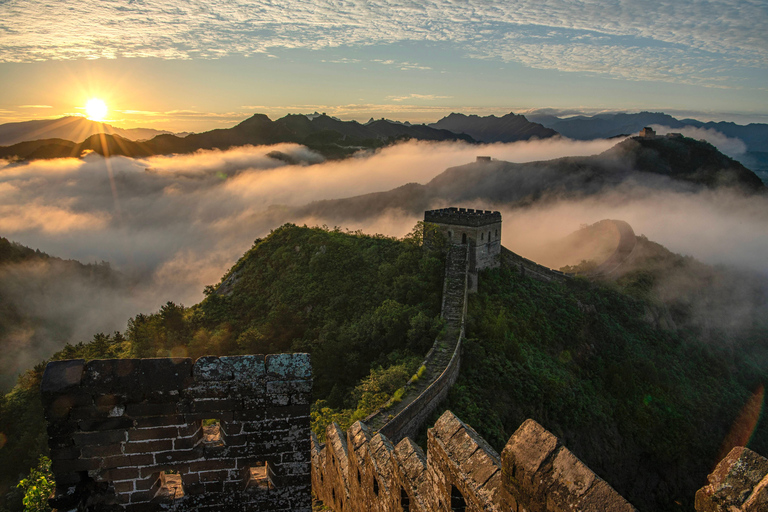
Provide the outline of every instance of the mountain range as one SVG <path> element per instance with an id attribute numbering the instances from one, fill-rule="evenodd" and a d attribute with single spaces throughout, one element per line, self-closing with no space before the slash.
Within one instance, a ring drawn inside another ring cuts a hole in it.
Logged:
<path id="1" fill-rule="evenodd" d="M 512 142 L 536 138 L 540 139 L 557 136 L 558 132 L 552 129 L 547 128 L 536 122 L 529 121 L 525 116 L 512 113 L 499 117 L 492 115 L 484 117 L 457 113 L 453 113 L 428 126 L 439 129 L 446 129 L 456 133 L 465 133 L 477 141 L 486 143 L 503 142 Z"/>
<path id="2" fill-rule="evenodd" d="M 570 157 L 527 163 L 514 163 L 502 161 L 480 161 L 448 169 L 426 184 L 410 183 L 391 190 L 342 199 L 317 201 L 296 210 L 296 217 L 319 217 L 335 223 L 342 223 L 374 217 L 387 210 L 404 211 L 414 215 L 433 207 L 436 201 L 452 204 L 470 204 L 474 202 L 497 205 L 522 206 L 567 198 L 576 199 L 615 189 L 624 184 L 640 184 L 651 189 L 663 190 L 673 188 L 696 190 L 704 188 L 734 188 L 750 194 L 765 194 L 766 187 L 758 176 L 737 161 L 721 153 L 711 144 L 685 137 L 648 139 L 636 137 L 628 139 L 599 155 L 583 157 Z"/>
<path id="3" fill-rule="evenodd" d="M 362 149 L 374 149 L 396 141 L 413 138 L 421 140 L 476 142 L 470 136 L 421 125 L 408 125 L 382 120 L 362 124 L 356 121 L 342 121 L 323 114 L 318 116 L 288 115 L 275 121 L 262 114 L 256 114 L 231 128 L 218 129 L 182 137 L 171 134 L 162 134 L 146 141 L 133 141 L 116 134 L 93 135 L 78 143 L 59 138 L 30 141 L 0 148 L 0 158 L 16 158 L 26 160 L 80 156 L 85 150 L 103 154 L 136 157 L 176 153 L 189 153 L 202 149 L 226 149 L 237 146 L 274 144 L 288 142 L 299 143 L 319 152 L 328 158 L 342 158 Z"/>
<path id="4" fill-rule="evenodd" d="M 434 141 L 463 141 L 469 143 L 506 143 L 524 140 L 552 138 L 561 135 L 578 141 L 626 136 L 639 132 L 645 125 L 684 131 L 688 129 L 707 130 L 714 138 L 726 136 L 738 147 L 730 155 L 758 174 L 764 181 L 768 182 L 768 124 L 754 123 L 742 126 L 731 122 L 704 122 L 693 119 L 679 120 L 665 113 L 641 112 L 632 114 L 622 113 L 562 118 L 550 115 L 533 114 L 526 116 L 511 113 L 500 117 L 469 115 L 453 113 L 434 123 L 417 125 L 383 119 L 371 120 L 364 124 L 354 121 L 343 121 L 325 114 L 289 115 L 274 121 L 262 114 L 256 114 L 233 127 L 194 134 L 175 134 L 148 129 L 124 130 L 78 117 L 67 117 L 56 120 L 32 121 L 0 125 L 0 158 L 12 160 L 29 160 L 79 156 L 86 152 L 134 157 L 193 152 L 202 149 L 226 149 L 237 146 L 271 144 L 290 142 L 302 144 L 332 159 L 346 158 L 358 151 L 375 149 L 406 139 Z M 704 134 L 685 132 L 690 136 L 698 138 Z"/>
<path id="5" fill-rule="evenodd" d="M 93 121 L 81 116 L 67 116 L 61 118 L 8 123 L 0 125 L 0 146 L 12 145 L 22 142 L 46 139 L 63 139 L 74 142 L 82 142 L 92 135 L 103 133 L 114 135 L 133 141 L 146 140 L 161 134 L 169 134 L 169 131 L 144 128 L 123 129 L 105 123 Z"/>

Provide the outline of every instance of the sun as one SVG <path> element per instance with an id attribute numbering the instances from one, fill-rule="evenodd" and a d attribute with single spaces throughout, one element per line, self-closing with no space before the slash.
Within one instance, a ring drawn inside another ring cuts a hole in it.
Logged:
<path id="1" fill-rule="evenodd" d="M 103 121 L 107 113 L 107 107 L 106 103 L 102 100 L 97 98 L 92 98 L 87 101 L 85 108 L 88 118 L 93 121 Z"/>

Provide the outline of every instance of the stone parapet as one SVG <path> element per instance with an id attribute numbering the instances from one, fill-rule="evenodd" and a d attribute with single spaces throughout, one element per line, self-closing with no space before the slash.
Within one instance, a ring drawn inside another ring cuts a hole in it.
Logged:
<path id="1" fill-rule="evenodd" d="M 482 512 L 508 511 L 519 512 L 562 512 L 566 511 L 635 512 L 633 507 L 561 444 L 558 439 L 533 420 L 526 421 L 509 440 L 500 457 L 478 433 L 447 410 L 428 432 L 426 456 L 410 438 L 405 438 L 394 447 L 382 433 L 372 436 L 366 425 L 358 421 L 346 434 L 346 446 L 342 445 L 342 435 L 337 426 L 328 426 L 326 445 L 320 445 L 315 439 L 312 446 L 312 472 L 313 490 L 323 504 L 338 512 L 386 511 L 391 512 L 447 512 L 451 511 Z"/>
<path id="2" fill-rule="evenodd" d="M 744 447 L 734 447 L 708 477 L 709 484 L 699 490 L 695 497 L 695 507 L 698 512 L 768 512 L 768 460 L 749 449 Z"/>
<path id="3" fill-rule="evenodd" d="M 465 226 L 478 227 L 501 222 L 501 214 L 497 211 L 450 207 L 451 208 L 447 208 L 425 211 L 424 221 L 428 223 L 460 225 Z"/>

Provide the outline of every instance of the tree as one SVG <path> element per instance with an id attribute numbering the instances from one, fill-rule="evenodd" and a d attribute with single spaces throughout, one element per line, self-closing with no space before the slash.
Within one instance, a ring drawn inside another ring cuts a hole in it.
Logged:
<path id="1" fill-rule="evenodd" d="M 54 490 L 55 486 L 53 474 L 51 470 L 51 461 L 48 457 L 40 456 L 37 468 L 31 468 L 29 476 L 18 483 L 18 487 L 24 490 L 24 494 L 23 503 L 25 512 L 46 512 L 51 511 L 48 501 Z"/>

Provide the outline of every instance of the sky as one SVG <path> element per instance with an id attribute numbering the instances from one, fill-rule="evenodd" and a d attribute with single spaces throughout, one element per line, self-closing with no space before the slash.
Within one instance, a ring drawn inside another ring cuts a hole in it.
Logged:
<path id="1" fill-rule="evenodd" d="M 432 122 L 453 111 L 486 115 L 548 108 L 558 112 L 582 112 L 660 110 L 705 119 L 768 122 L 768 0 L 371 0 L 77 0 L 1 0 L 0 5 L 0 123 L 83 113 L 86 100 L 97 96 L 108 104 L 107 122 L 127 128 L 140 126 L 194 132 L 232 125 L 258 111 L 274 118 L 290 113 L 326 112 L 346 120 L 383 117 L 414 122 Z"/>

